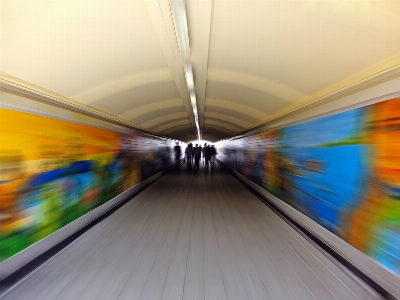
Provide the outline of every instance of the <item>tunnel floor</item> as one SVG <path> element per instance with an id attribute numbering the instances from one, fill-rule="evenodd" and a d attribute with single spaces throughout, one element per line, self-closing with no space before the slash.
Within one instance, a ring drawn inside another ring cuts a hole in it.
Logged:
<path id="1" fill-rule="evenodd" d="M 230 174 L 219 169 L 208 173 L 203 165 L 198 172 L 188 172 L 183 164 L 179 169 L 165 175 L 105 220 L 94 227 L 28 276 L 4 295 L 0 299 L 99 299 L 239 299 L 378 299 L 359 282 L 346 273 L 265 205 Z"/>

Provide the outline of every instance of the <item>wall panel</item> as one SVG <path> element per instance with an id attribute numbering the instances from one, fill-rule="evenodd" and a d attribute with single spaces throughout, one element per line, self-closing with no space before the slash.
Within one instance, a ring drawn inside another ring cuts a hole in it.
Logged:
<path id="1" fill-rule="evenodd" d="M 400 276 L 400 97 L 360 108 L 278 129 L 240 138 L 223 141 L 217 144 L 219 152 L 219 158 L 241 174 L 316 222 L 394 273 Z"/>
<path id="2" fill-rule="evenodd" d="M 172 141 L 115 125 L 73 112 L 2 91 L 1 93 L 0 122 L 0 262 L 4 261 L 52 234 L 160 171 L 172 163 Z"/>

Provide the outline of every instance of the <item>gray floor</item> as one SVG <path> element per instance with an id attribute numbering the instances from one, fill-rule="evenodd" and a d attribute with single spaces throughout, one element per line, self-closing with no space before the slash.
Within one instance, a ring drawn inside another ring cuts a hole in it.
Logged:
<path id="1" fill-rule="evenodd" d="M 378 299 L 356 281 L 347 275 L 247 190 L 233 176 L 223 172 L 206 173 L 203 169 L 198 173 L 186 173 L 182 167 L 182 172 L 168 174 L 156 182 L 107 219 L 96 226 L 35 271 L 0 299 L 37 299 L 41 300 L 54 299 L 191 299 L 318 299 Z"/>

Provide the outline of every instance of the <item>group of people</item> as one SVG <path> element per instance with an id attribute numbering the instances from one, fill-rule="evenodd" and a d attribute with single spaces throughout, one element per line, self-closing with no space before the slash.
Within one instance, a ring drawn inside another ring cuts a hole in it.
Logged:
<path id="1" fill-rule="evenodd" d="M 201 145 L 197 144 L 194 147 L 192 143 L 189 143 L 186 148 L 185 151 L 185 156 L 188 168 L 191 168 L 193 159 L 194 159 L 194 170 L 199 170 L 199 163 L 200 165 L 201 156 L 203 157 L 204 163 L 207 167 L 211 164 L 213 164 L 215 157 L 217 153 L 215 148 L 214 145 L 207 145 L 207 143 L 204 144 L 204 147 L 201 147 Z"/>

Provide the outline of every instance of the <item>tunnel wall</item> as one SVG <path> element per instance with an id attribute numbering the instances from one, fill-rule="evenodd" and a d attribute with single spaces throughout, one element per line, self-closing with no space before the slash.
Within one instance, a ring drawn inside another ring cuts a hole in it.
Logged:
<path id="1" fill-rule="evenodd" d="M 92 212 L 103 206 L 110 207 L 110 203 L 147 179 L 164 169 L 172 163 L 172 150 L 173 144 L 171 140 L 150 135 L 39 102 L 11 93 L 1 91 L 0 124 L 1 139 L 0 148 L 0 257 L 3 278 L 7 275 L 6 269 L 15 270 L 7 261 L 27 249 L 32 249 L 32 245 L 43 244 L 38 253 L 42 252 L 52 246 L 48 237 L 63 229 L 65 235 L 71 234 L 71 230 L 65 230 L 72 223 L 85 225 L 98 215 Z M 55 240 L 60 241 L 61 236 Z"/>
<path id="2" fill-rule="evenodd" d="M 398 276 L 400 272 L 400 119 L 400 97 L 382 102 L 273 130 L 269 130 L 248 136 L 234 138 L 218 143 L 219 159 L 248 179 L 325 228 L 374 260 Z"/>

